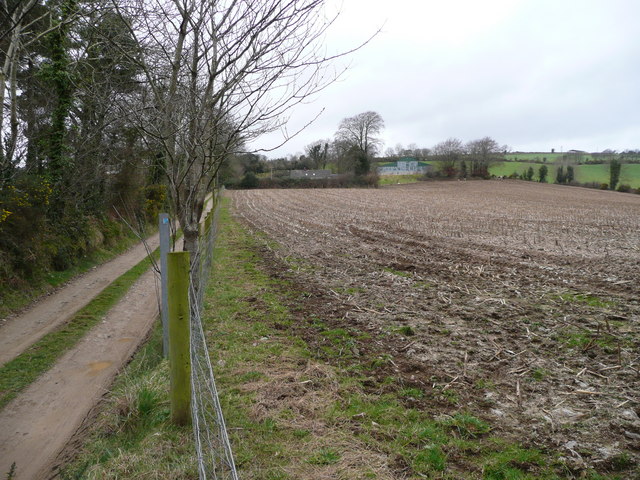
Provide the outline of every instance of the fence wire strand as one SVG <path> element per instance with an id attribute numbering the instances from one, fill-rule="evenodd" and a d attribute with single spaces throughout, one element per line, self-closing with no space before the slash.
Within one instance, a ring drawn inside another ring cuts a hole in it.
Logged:
<path id="1" fill-rule="evenodd" d="M 202 315 L 205 289 L 211 269 L 214 247 L 216 239 L 219 213 L 218 202 L 214 195 L 213 202 L 214 209 L 209 227 L 199 239 L 196 261 L 192 263 L 189 300 L 191 315 L 190 351 L 191 363 L 191 403 L 192 419 L 200 480 L 238 480 L 236 468 L 219 398 L 202 323 Z"/>

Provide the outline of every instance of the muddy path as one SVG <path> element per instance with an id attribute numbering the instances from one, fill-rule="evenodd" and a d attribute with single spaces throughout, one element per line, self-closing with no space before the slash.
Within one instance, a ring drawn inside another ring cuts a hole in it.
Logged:
<path id="1" fill-rule="evenodd" d="M 47 479 L 55 477 L 57 469 L 66 460 L 61 455 L 67 445 L 82 437 L 79 431 L 90 413 L 109 389 L 115 377 L 148 336 L 154 322 L 158 321 L 160 279 L 154 269 L 150 268 L 106 315 L 102 322 L 95 327 L 74 347 L 61 357 L 54 366 L 5 407 L 0 413 L 0 478 L 4 478 L 15 463 L 15 480 Z M 88 290 L 82 291 L 82 284 L 97 285 L 94 296 L 112 281 L 146 256 L 145 246 L 139 247 L 95 269 L 91 274 L 91 282 L 84 276 L 58 292 L 58 310 L 48 316 L 49 321 L 58 325 L 70 317 L 82 303 L 86 304 L 92 297 Z M 31 323 L 25 323 L 25 331 L 38 331 L 39 319 L 35 317 Z M 41 303 L 49 304 L 46 298 L 33 306 L 31 310 L 46 312 Z M 203 213 L 203 219 L 213 206 L 210 197 Z M 151 249 L 155 249 L 159 241 L 156 236 L 148 242 Z M 183 249 L 183 243 L 181 239 L 176 245 L 177 252 Z"/>
<path id="2" fill-rule="evenodd" d="M 48 478 L 57 455 L 81 425 L 88 412 L 108 390 L 119 369 L 133 354 L 147 335 L 158 314 L 158 304 L 155 292 L 157 284 L 154 271 L 150 270 L 136 282 L 132 288 L 108 314 L 102 322 L 73 349 L 65 354 L 50 371 L 42 376 L 0 412 L 0 477 L 7 474 L 15 462 L 15 480 L 41 479 Z"/>
<path id="3" fill-rule="evenodd" d="M 71 281 L 53 293 L 38 300 L 24 311 L 0 322 L 0 366 L 13 359 L 44 336 L 66 322 L 78 311 L 121 275 L 137 264 L 147 256 L 147 249 L 144 244 L 140 243 L 123 254 L 101 265 L 95 267 Z M 152 252 L 159 246 L 159 235 L 155 234 L 147 240 L 148 247 Z"/>
<path id="4" fill-rule="evenodd" d="M 249 226 L 279 243 L 265 250 L 300 290 L 301 325 L 308 330 L 308 340 L 322 350 L 326 338 L 303 323 L 305 319 L 320 316 L 330 328 L 347 330 L 355 347 L 347 361 L 357 362 L 363 351 L 380 355 L 379 382 L 371 388 L 382 388 L 386 375 L 423 393 L 422 407 L 437 415 L 471 411 L 491 424 L 494 432 L 540 450 L 557 453 L 577 477 L 589 467 L 604 472 L 640 466 L 640 197 L 566 187 L 495 181 L 490 182 L 443 182 L 376 190 L 329 190 L 232 192 L 236 214 Z"/>

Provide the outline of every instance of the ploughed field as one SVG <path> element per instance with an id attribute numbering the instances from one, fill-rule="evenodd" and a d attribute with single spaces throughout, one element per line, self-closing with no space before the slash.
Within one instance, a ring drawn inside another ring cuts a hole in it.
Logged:
<path id="1" fill-rule="evenodd" d="M 274 271 L 284 269 L 310 300 L 299 299 L 309 323 L 321 317 L 335 328 L 346 328 L 355 341 L 347 344 L 351 360 L 361 355 L 376 355 L 379 373 L 370 387 L 384 389 L 384 379 L 391 376 L 403 385 L 423 392 L 413 400 L 417 408 L 432 409 L 434 416 L 468 412 L 490 423 L 493 433 L 548 452 L 557 452 L 571 467 L 611 470 L 640 461 L 640 195 L 512 181 L 476 181 L 472 182 L 436 182 L 375 189 L 259 190 L 230 192 L 236 213 L 253 229 L 267 234 L 268 255 L 273 255 Z M 321 346 L 326 338 L 307 339 Z"/>

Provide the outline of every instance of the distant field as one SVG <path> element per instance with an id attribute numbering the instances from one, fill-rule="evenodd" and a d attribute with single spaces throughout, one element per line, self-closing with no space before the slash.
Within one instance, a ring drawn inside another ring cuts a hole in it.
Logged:
<path id="1" fill-rule="evenodd" d="M 543 152 L 529 152 L 525 153 L 510 153 L 504 156 L 510 161 L 534 161 L 543 162 L 546 157 L 546 163 L 552 163 L 559 159 L 561 159 L 565 153 L 561 153 L 553 152 L 555 153 Z M 588 161 L 592 160 L 592 156 L 585 154 L 581 157 L 581 161 Z"/>
<path id="2" fill-rule="evenodd" d="M 576 181 L 582 183 L 596 182 L 599 183 L 609 183 L 609 164 L 594 164 L 592 165 L 580 165 L 574 166 L 575 176 Z M 530 166 L 534 168 L 535 178 L 541 165 L 537 163 L 515 161 L 511 162 L 503 162 L 490 166 L 490 173 L 497 176 L 508 176 L 515 172 L 519 174 L 527 170 Z M 640 188 L 640 164 L 623 164 L 622 166 L 619 184 L 627 184 L 634 188 Z M 547 179 L 548 183 L 554 183 L 556 175 L 556 166 L 553 164 L 547 164 L 549 171 Z"/>
<path id="3" fill-rule="evenodd" d="M 563 155 L 560 153 L 534 152 L 528 153 L 511 153 L 504 156 L 510 161 L 520 161 L 524 162 L 529 161 L 541 161 L 545 158 L 548 163 L 552 163 Z"/>

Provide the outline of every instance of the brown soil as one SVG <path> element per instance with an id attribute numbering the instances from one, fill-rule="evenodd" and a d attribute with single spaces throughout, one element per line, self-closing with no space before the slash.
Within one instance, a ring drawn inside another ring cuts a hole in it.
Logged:
<path id="1" fill-rule="evenodd" d="M 14 358 L 45 335 L 66 322 L 79 310 L 87 304 L 116 279 L 146 257 L 147 251 L 142 243 L 123 254 L 107 262 L 72 280 L 62 288 L 36 302 L 19 315 L 0 321 L 0 366 Z M 152 252 L 159 246 L 159 237 L 157 233 L 146 241 Z"/>
<path id="2" fill-rule="evenodd" d="M 78 429 L 90 410 L 108 390 L 119 369 L 132 355 L 146 336 L 157 316 L 158 306 L 155 291 L 155 274 L 151 269 L 141 277 L 127 294 L 91 332 L 77 346 L 62 357 L 51 370 L 42 376 L 18 397 L 0 412 L 0 473 L 5 474 L 10 470 L 12 462 L 16 464 L 16 480 L 48 478 L 58 454 Z"/>
<path id="3" fill-rule="evenodd" d="M 392 374 L 400 383 L 421 389 L 426 395 L 415 406 L 439 412 L 469 411 L 490 422 L 497 434 L 546 451 L 559 453 L 576 473 L 588 467 L 603 471 L 632 468 L 640 462 L 640 309 L 638 284 L 640 279 L 640 196 L 524 182 L 493 181 L 434 183 L 369 190 L 275 190 L 231 192 L 236 211 L 250 227 L 266 233 L 280 245 L 264 249 L 276 275 L 284 275 L 292 281 L 303 329 L 310 344 L 320 349 L 325 339 L 316 334 L 308 318 L 319 317 L 334 328 L 345 328 L 357 339 L 354 357 L 379 356 L 378 380 Z M 374 378 L 371 390 L 383 388 Z M 288 265 L 285 273 L 278 265 Z"/>

